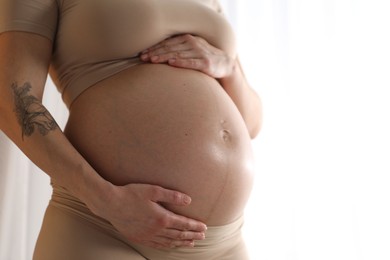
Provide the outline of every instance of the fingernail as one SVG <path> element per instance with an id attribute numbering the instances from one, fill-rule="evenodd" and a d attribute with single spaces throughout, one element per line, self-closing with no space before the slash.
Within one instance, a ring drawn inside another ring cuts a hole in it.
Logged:
<path id="1" fill-rule="evenodd" d="M 143 60 L 147 59 L 148 55 L 146 54 L 142 54 L 141 57 L 142 61 Z"/>
<path id="2" fill-rule="evenodd" d="M 160 58 L 157 56 L 152 56 L 151 59 L 152 61 L 156 61 Z"/>
<path id="3" fill-rule="evenodd" d="M 186 204 L 190 204 L 191 202 L 191 198 L 188 196 L 184 196 L 184 203 Z"/>
<path id="4" fill-rule="evenodd" d="M 175 63 L 176 59 L 174 58 L 170 59 L 169 58 L 169 63 Z"/>

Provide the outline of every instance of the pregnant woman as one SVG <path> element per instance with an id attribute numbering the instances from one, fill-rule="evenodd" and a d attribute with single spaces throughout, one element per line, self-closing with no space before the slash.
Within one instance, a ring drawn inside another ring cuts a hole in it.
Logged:
<path id="1" fill-rule="evenodd" d="M 253 175 L 251 141 L 258 133 L 261 123 L 261 105 L 258 96 L 248 85 L 236 55 L 234 35 L 216 0 L 0 0 L 0 127 L 13 142 L 35 163 L 52 178 L 53 194 L 47 209 L 34 254 L 34 260 L 99 260 L 108 259 L 129 260 L 212 259 L 243 260 L 248 259 L 240 232 L 243 221 L 243 211 L 251 190 Z M 48 71 L 70 111 L 65 131 L 61 131 L 41 102 Z"/>

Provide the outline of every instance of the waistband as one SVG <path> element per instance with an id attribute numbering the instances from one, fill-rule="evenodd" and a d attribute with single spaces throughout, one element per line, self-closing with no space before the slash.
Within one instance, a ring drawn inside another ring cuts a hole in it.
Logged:
<path id="1" fill-rule="evenodd" d="M 49 204 L 66 212 L 77 216 L 102 229 L 104 233 L 108 234 L 122 241 L 132 247 L 137 249 L 138 252 L 147 251 L 154 251 L 154 253 L 162 253 L 165 251 L 170 251 L 174 250 L 183 252 L 192 251 L 197 248 L 200 249 L 209 250 L 214 247 L 217 247 L 222 244 L 227 245 L 241 238 L 241 229 L 244 223 L 244 216 L 241 216 L 234 221 L 228 224 L 220 226 L 208 226 L 206 233 L 206 239 L 195 242 L 195 248 L 182 248 L 162 250 L 153 249 L 135 244 L 128 241 L 115 228 L 110 222 L 92 213 L 83 202 L 68 192 L 65 188 L 54 183 L 51 183 L 53 190 L 52 196 Z"/>
<path id="2" fill-rule="evenodd" d="M 221 226 L 212 226 L 207 228 L 206 235 L 206 239 L 198 241 L 195 241 L 195 246 L 192 248 L 175 248 L 171 249 L 167 248 L 161 249 L 155 249 L 136 244 L 130 244 L 135 250 L 148 260 L 181 260 L 185 259 L 190 260 L 197 260 L 201 259 L 216 260 L 227 259 L 244 260 L 248 259 L 246 253 L 245 245 L 241 233 L 241 229 L 244 222 L 244 218 L 242 215 L 241 217 L 229 224 Z"/>

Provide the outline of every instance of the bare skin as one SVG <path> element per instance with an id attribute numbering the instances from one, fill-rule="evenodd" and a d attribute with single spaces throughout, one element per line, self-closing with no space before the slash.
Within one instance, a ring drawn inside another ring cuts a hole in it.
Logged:
<path id="1" fill-rule="evenodd" d="M 103 179 L 90 165 L 72 145 L 59 128 L 47 128 L 48 132 L 43 134 L 35 129 L 27 134 L 22 133 L 27 129 L 20 123 L 35 113 L 40 113 L 48 119 L 43 125 L 50 124 L 54 122 L 51 116 L 47 117 L 48 112 L 41 102 L 51 54 L 52 43 L 46 38 L 33 34 L 18 32 L 9 32 L 0 34 L 0 65 L 3 69 L 0 74 L 0 129 L 38 166 L 60 185 L 66 188 L 85 203 L 95 213 L 110 221 L 123 224 L 121 231 L 130 241 L 136 241 L 144 245 L 154 247 L 193 246 L 193 240 L 202 239 L 206 228 L 205 224 L 173 213 L 160 206 L 159 202 L 181 206 L 188 206 L 192 199 L 186 194 L 176 191 L 166 189 L 155 185 L 139 184 L 131 184 L 123 186 L 117 186 Z M 30 86 L 25 97 L 18 98 L 14 90 L 21 88 L 26 85 Z M 24 98 L 34 99 L 34 108 L 27 105 L 23 107 L 18 106 Z M 24 116 L 15 111 L 22 109 Z"/>
<path id="2" fill-rule="evenodd" d="M 22 140 L 26 136 L 31 136 L 34 132 L 37 129 L 42 136 L 47 135 L 51 131 L 56 130 L 58 126 L 53 118 L 50 114 L 45 108 L 41 106 L 40 101 L 35 97 L 29 94 L 31 87 L 30 83 L 26 82 L 23 86 L 18 86 L 15 82 L 11 87 L 13 90 L 14 95 L 15 109 L 14 111 L 19 121 L 19 125 L 21 126 L 22 134 Z"/>
<path id="3" fill-rule="evenodd" d="M 179 210 L 183 206 L 188 206 L 191 199 L 187 194 L 153 184 L 140 184 L 134 183 L 123 185 L 116 185 L 102 178 L 90 165 L 74 146 L 77 141 L 72 144 L 57 127 L 49 128 L 47 132 L 36 130 L 28 134 L 22 134 L 24 127 L 20 123 L 27 118 L 22 118 L 15 111 L 17 104 L 13 86 L 21 87 L 25 84 L 31 85 L 28 95 L 39 101 L 32 111 L 25 107 L 25 111 L 36 113 L 48 118 L 48 113 L 41 103 L 44 83 L 47 73 L 51 50 L 51 42 L 42 37 L 25 33 L 3 33 L 0 37 L 0 64 L 2 68 L 7 68 L 0 74 L 0 89 L 2 99 L 0 103 L 0 127 L 33 161 L 61 185 L 65 187 L 84 202 L 94 213 L 107 219 L 123 234 L 131 241 L 154 247 L 192 246 L 194 240 L 204 238 L 205 224 L 182 215 L 192 216 L 191 210 Z M 255 137 L 259 129 L 261 120 L 259 119 L 260 101 L 247 84 L 244 76 L 239 68 L 239 63 L 234 59 L 224 64 L 231 69 L 222 69 L 225 73 L 218 79 L 226 92 L 232 99 L 245 122 L 246 128 L 251 137 Z M 245 203 L 246 194 L 242 194 L 233 213 L 222 222 L 228 221 L 238 214 Z M 219 60 L 210 54 L 204 56 L 205 65 L 210 68 L 223 65 L 212 62 Z M 177 63 L 179 59 L 169 61 L 168 66 L 185 67 Z M 99 94 L 98 91 L 104 89 L 96 87 L 87 92 Z M 237 137 L 241 138 L 243 133 L 242 122 L 238 128 L 239 133 Z M 203 218 L 210 223 L 218 223 L 211 220 L 212 214 Z M 153 63 L 167 63 L 161 60 L 149 60 Z M 52 123 L 51 119 L 42 125 L 48 126 Z M 186 69 L 203 71 L 190 66 Z M 183 215 L 173 213 L 182 211 Z M 246 147 L 241 151 L 248 151 Z M 129 177 L 131 172 L 125 173 Z M 171 207 L 172 211 L 166 209 Z"/>
<path id="4" fill-rule="evenodd" d="M 141 59 L 155 64 L 160 63 L 165 63 L 175 67 L 200 71 L 211 77 L 218 79 L 224 89 L 232 99 L 240 112 L 247 126 L 251 138 L 255 138 L 261 129 L 262 119 L 262 106 L 261 101 L 258 95 L 249 85 L 245 76 L 238 58 L 229 56 L 226 52 L 211 45 L 204 39 L 200 37 L 187 34 L 183 34 L 169 38 L 147 49 L 141 53 Z"/>
<path id="5" fill-rule="evenodd" d="M 149 183 L 184 192 L 194 198 L 190 207 L 182 208 L 163 205 L 176 213 L 200 220 L 209 225 L 222 225 L 230 222 L 241 215 L 251 188 L 252 173 L 250 168 L 252 157 L 249 139 L 257 134 L 261 118 L 257 111 L 260 105 L 257 97 L 247 85 L 235 85 L 235 82 L 246 83 L 234 60 L 222 51 L 210 45 L 202 38 L 189 35 L 180 35 L 163 41 L 141 53 L 141 59 L 157 65 L 140 65 L 119 73 L 111 78 L 101 82 L 84 92 L 72 105 L 70 117 L 65 133 L 71 141 L 83 155 L 105 179 L 119 185 L 130 183 Z M 226 83 L 223 87 L 215 81 L 215 77 Z M 234 103 L 241 105 L 245 109 L 239 110 Z M 241 93 L 238 97 L 233 98 L 233 93 Z M 231 91 L 230 101 L 226 88 Z M 239 98 L 250 97 L 244 102 Z M 115 99 L 115 107 L 111 104 Z"/>
<path id="6" fill-rule="evenodd" d="M 124 185 L 130 183 L 148 183 L 183 192 L 192 197 L 192 203 L 186 208 L 165 206 L 176 213 L 199 220 L 208 225 L 218 226 L 230 223 L 241 216 L 251 189 L 253 175 L 252 168 L 252 154 L 249 134 L 239 112 L 217 81 L 202 73 L 192 70 L 184 70 L 160 64 L 147 64 L 133 67 L 99 83 L 86 91 L 73 103 L 65 133 L 72 143 L 104 178 L 117 185 Z"/>

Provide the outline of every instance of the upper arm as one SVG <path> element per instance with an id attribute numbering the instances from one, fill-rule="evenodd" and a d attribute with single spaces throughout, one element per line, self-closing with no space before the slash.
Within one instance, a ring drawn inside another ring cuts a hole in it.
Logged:
<path id="1" fill-rule="evenodd" d="M 10 86 L 13 84 L 22 84 L 29 82 L 32 87 L 31 94 L 40 99 L 42 98 L 43 90 L 47 76 L 52 50 L 52 45 L 57 31 L 58 7 L 57 0 L 0 0 L 0 69 L 0 90 L 1 106 L 7 105 L 10 95 Z"/>
<path id="2" fill-rule="evenodd" d="M 1 103 L 6 106 L 10 100 L 6 98 L 11 90 L 11 84 L 17 84 L 21 85 L 28 81 L 32 85 L 31 93 L 40 100 L 43 94 L 43 90 L 47 76 L 51 57 L 52 42 L 48 39 L 39 35 L 23 32 L 7 32 L 0 34 L 0 69 L 0 91 Z"/>

